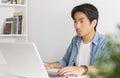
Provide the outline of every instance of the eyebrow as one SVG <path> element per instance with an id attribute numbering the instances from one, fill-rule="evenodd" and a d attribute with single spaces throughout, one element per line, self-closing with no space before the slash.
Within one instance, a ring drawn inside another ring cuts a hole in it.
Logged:
<path id="1" fill-rule="evenodd" d="M 81 17 L 83 18 L 79 18 L 78 20 L 83 20 L 85 18 Z M 74 20 L 76 20 L 75 18 Z"/>

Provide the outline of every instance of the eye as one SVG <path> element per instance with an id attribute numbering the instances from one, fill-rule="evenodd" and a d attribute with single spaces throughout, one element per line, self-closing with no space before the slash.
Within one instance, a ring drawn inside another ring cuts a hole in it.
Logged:
<path id="1" fill-rule="evenodd" d="M 83 20 L 80 20 L 80 23 L 83 23 Z"/>
<path id="2" fill-rule="evenodd" d="M 76 19 L 75 21 L 74 19 L 74 23 L 77 23 Z"/>

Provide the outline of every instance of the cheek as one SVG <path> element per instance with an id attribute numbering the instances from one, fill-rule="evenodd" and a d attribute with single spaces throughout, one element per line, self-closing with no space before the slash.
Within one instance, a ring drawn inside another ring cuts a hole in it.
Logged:
<path id="1" fill-rule="evenodd" d="M 88 25 L 87 24 L 83 24 L 82 29 L 84 30 L 88 29 Z"/>
<path id="2" fill-rule="evenodd" d="M 89 32 L 91 29 L 90 25 L 84 25 L 84 27 L 82 29 L 83 32 Z"/>
<path id="3" fill-rule="evenodd" d="M 91 26 L 89 22 L 85 22 L 87 23 L 84 23 L 84 28 L 89 30 L 91 27 Z"/>
<path id="4" fill-rule="evenodd" d="M 91 26 L 87 26 L 89 27 L 86 27 L 85 31 L 87 32 L 85 33 L 88 33 L 92 31 L 92 27 Z"/>

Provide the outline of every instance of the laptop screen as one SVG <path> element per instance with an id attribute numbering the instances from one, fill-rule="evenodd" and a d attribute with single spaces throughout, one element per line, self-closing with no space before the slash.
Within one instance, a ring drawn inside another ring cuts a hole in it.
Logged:
<path id="1" fill-rule="evenodd" d="M 34 43 L 0 43 L 0 52 L 1 52 L 3 57 L 1 58 L 5 57 L 4 58 L 7 64 L 11 76 L 30 78 L 49 78 L 45 68 L 42 61 L 39 53 Z"/>

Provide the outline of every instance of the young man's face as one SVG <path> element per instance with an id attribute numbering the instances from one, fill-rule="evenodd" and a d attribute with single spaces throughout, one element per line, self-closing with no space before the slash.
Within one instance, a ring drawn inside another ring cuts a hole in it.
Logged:
<path id="1" fill-rule="evenodd" d="M 76 12 L 78 13 L 75 13 L 74 18 L 74 25 L 76 32 L 78 36 L 82 37 L 86 36 L 93 31 L 94 31 L 94 28 L 96 24 L 95 20 L 94 23 L 92 20 L 91 24 L 89 20 L 87 17 L 84 13 L 80 12 Z"/>

